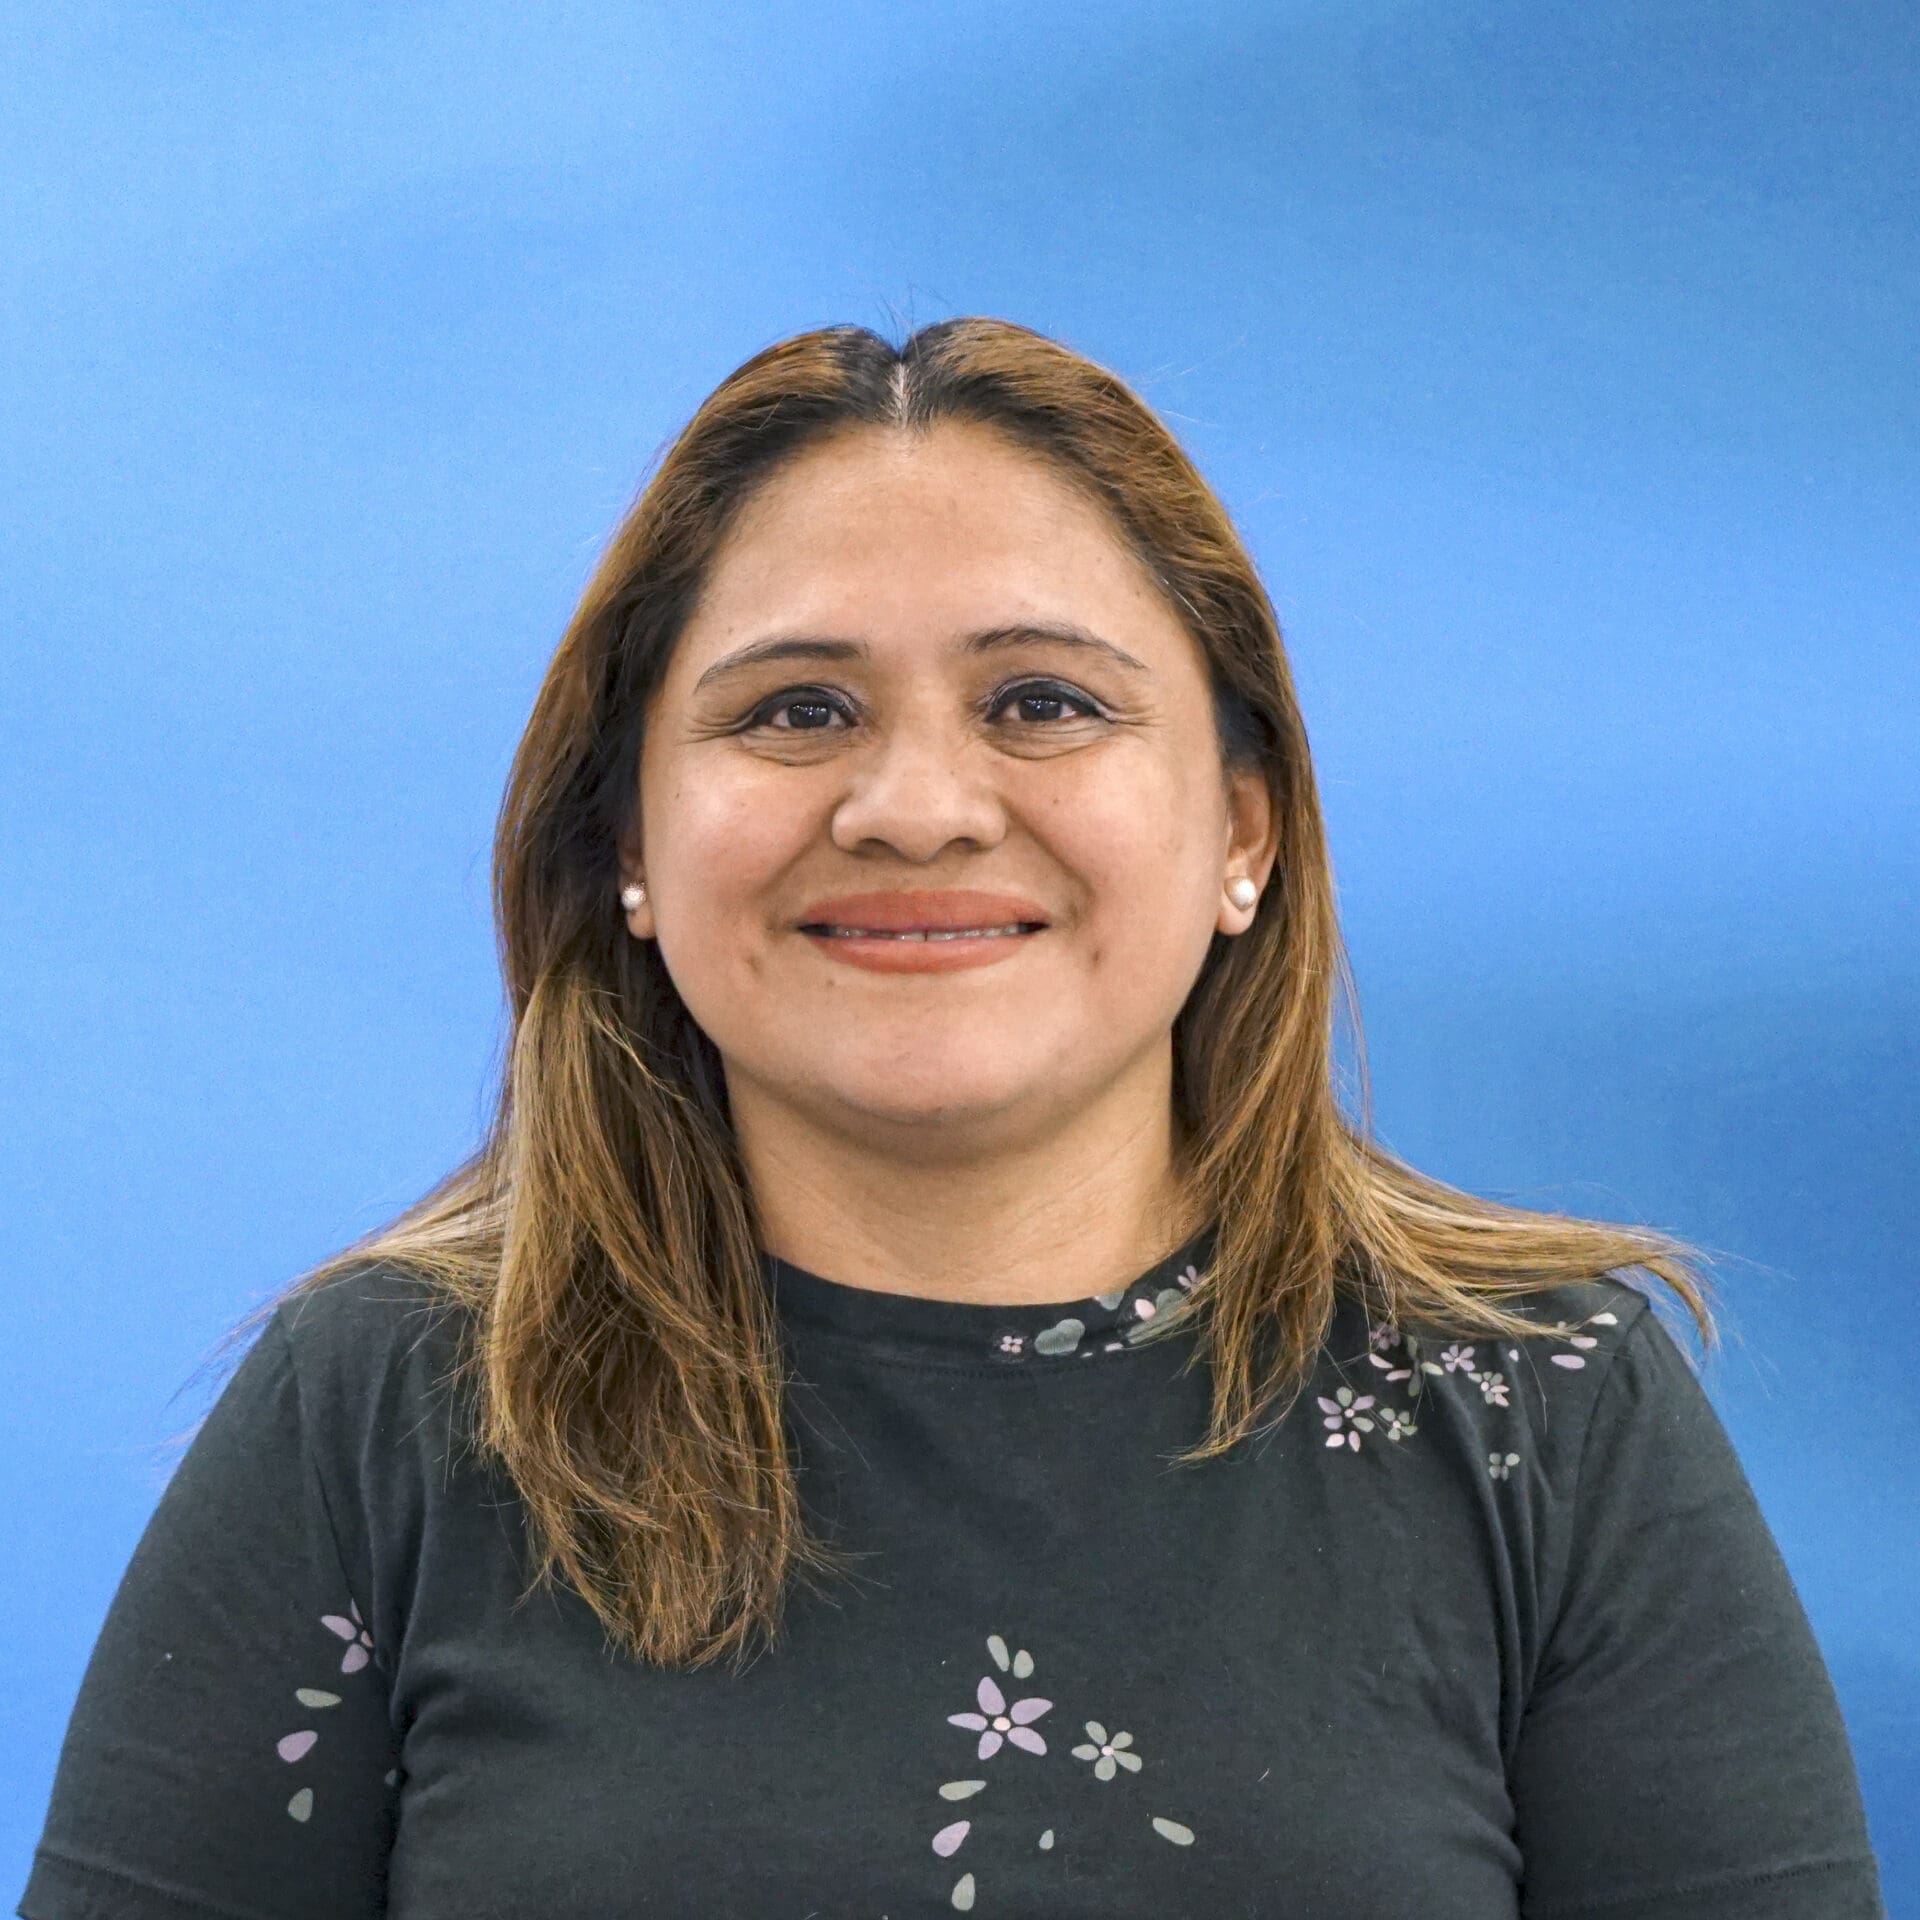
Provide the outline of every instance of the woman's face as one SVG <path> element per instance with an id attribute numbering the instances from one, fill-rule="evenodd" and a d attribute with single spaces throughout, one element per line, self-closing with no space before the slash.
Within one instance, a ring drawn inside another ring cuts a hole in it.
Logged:
<path id="1" fill-rule="evenodd" d="M 677 992 L 723 1058 L 736 1123 L 795 1124 L 930 1162 L 1034 1143 L 1099 1103 L 1134 1102 L 1163 1123 L 1171 1089 L 1171 1030 L 1216 930 L 1237 934 L 1254 918 L 1223 891 L 1236 874 L 1265 885 L 1274 850 L 1269 789 L 1253 774 L 1224 780 L 1203 655 L 1099 510 L 1042 462 L 986 428 L 947 421 L 922 434 L 860 428 L 802 455 L 758 491 L 724 542 L 646 718 L 638 816 L 622 854 L 622 881 L 645 880 L 646 902 L 626 917 L 634 936 L 655 939 Z M 944 929 L 1032 927 L 939 940 L 882 936 L 936 922 Z"/>

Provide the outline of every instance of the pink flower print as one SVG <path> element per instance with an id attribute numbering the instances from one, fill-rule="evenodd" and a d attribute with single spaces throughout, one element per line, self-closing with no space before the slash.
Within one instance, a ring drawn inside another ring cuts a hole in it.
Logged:
<path id="1" fill-rule="evenodd" d="M 1089 1743 L 1075 1746 L 1071 1751 L 1075 1758 L 1093 1762 L 1094 1777 L 1104 1781 L 1113 1779 L 1121 1766 L 1137 1773 L 1144 1764 L 1139 1756 L 1129 1750 L 1134 1736 L 1124 1731 L 1114 1733 L 1110 1739 L 1101 1723 L 1089 1721 L 1084 1724 Z"/>
<path id="2" fill-rule="evenodd" d="M 1474 1347 L 1456 1344 L 1444 1350 L 1440 1356 L 1442 1365 L 1448 1372 L 1464 1370 L 1471 1376 L 1474 1372 L 1473 1363 Z"/>
<path id="3" fill-rule="evenodd" d="M 1405 1380 L 1411 1377 L 1412 1370 L 1410 1366 L 1394 1367 L 1391 1361 L 1379 1353 L 1370 1351 L 1368 1355 L 1369 1362 L 1377 1369 L 1384 1370 L 1387 1383 L 1394 1383 Z"/>
<path id="4" fill-rule="evenodd" d="M 1197 1266 L 1190 1262 L 1175 1278 L 1175 1284 L 1184 1291 L 1189 1291 L 1198 1283 L 1199 1277 Z"/>
<path id="5" fill-rule="evenodd" d="M 1032 1696 L 1009 1704 L 991 1676 L 980 1680 L 976 1694 L 980 1711 L 949 1715 L 948 1723 L 981 1733 L 976 1756 L 984 1761 L 999 1751 L 1006 1741 L 1037 1755 L 1048 1751 L 1044 1739 L 1030 1724 L 1051 1709 L 1053 1702 Z"/>
<path id="6" fill-rule="evenodd" d="M 1375 1405 L 1374 1395 L 1355 1396 L 1350 1388 L 1343 1386 L 1336 1390 L 1335 1397 L 1318 1396 L 1318 1403 L 1326 1417 L 1322 1424 L 1332 1431 L 1326 1443 L 1328 1447 L 1347 1446 L 1356 1451 L 1361 1448 L 1360 1433 L 1374 1431 L 1374 1422 L 1366 1416 L 1366 1411 Z"/>
<path id="7" fill-rule="evenodd" d="M 1584 1369 L 1586 1363 L 1583 1352 L 1600 1344 L 1596 1337 L 1578 1332 L 1565 1322 L 1554 1324 L 1549 1330 L 1553 1337 L 1563 1340 L 1580 1351 L 1570 1354 L 1556 1353 L 1550 1356 L 1551 1363 L 1570 1370 Z M 1609 1311 L 1593 1315 L 1580 1325 L 1617 1325 L 1617 1316 Z"/>
<path id="8" fill-rule="evenodd" d="M 341 1639 L 349 1642 L 341 1662 L 340 1671 L 344 1673 L 356 1672 L 367 1665 L 373 1648 L 373 1641 L 363 1621 L 356 1603 L 350 1597 L 351 1620 L 336 1615 L 322 1616 L 322 1624 Z"/>
<path id="9" fill-rule="evenodd" d="M 1370 1337 L 1370 1347 L 1377 1351 L 1383 1351 L 1388 1347 L 1398 1343 L 1400 1337 L 1398 1328 L 1390 1324 L 1372 1326 Z"/>
<path id="10" fill-rule="evenodd" d="M 1016 1332 L 1002 1332 L 994 1342 L 992 1350 L 995 1359 L 1016 1360 L 1025 1357 L 1027 1343 L 1024 1335 Z"/>
<path id="11" fill-rule="evenodd" d="M 1487 1369 L 1474 1377 L 1482 1392 L 1485 1403 L 1505 1407 L 1509 1405 L 1507 1382 L 1501 1372 Z"/>
<path id="12" fill-rule="evenodd" d="M 1520 1456 L 1511 1452 L 1504 1454 L 1494 1453 L 1489 1455 L 1489 1472 L 1492 1477 L 1503 1480 L 1508 1479 L 1511 1467 L 1520 1464 Z"/>

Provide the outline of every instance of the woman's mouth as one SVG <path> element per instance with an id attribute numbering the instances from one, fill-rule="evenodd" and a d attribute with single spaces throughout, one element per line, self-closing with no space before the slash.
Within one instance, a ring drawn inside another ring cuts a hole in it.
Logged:
<path id="1" fill-rule="evenodd" d="M 1040 930 L 1041 923 L 1019 923 L 1005 926 L 955 929 L 925 929 L 894 931 L 819 925 L 804 925 L 801 931 L 838 939 L 881 939 L 919 941 L 945 941 L 1014 936 Z"/>
<path id="2" fill-rule="evenodd" d="M 871 929 L 823 923 L 805 923 L 799 929 L 827 958 L 872 972 L 947 972 L 992 965 L 1014 957 L 1045 928 L 1045 923 L 1024 922 L 965 928 Z"/>

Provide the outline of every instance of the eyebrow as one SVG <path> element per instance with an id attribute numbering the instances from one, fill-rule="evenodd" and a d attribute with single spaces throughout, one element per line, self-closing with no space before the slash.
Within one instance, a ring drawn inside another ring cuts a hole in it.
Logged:
<path id="1" fill-rule="evenodd" d="M 961 640 L 960 651 L 971 656 L 1017 645 L 1042 642 L 1083 650 L 1136 673 L 1151 673 L 1146 664 L 1098 635 L 1068 622 L 1018 622 L 970 632 Z M 694 693 L 725 676 L 769 661 L 790 659 L 843 660 L 868 658 L 870 651 L 863 642 L 829 636 L 783 635 L 756 641 L 725 656 L 707 668 L 695 683 Z"/>

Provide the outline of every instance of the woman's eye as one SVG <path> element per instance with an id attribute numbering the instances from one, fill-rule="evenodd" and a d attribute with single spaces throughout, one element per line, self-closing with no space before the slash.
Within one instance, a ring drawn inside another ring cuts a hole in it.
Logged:
<path id="1" fill-rule="evenodd" d="M 856 717 L 840 699 L 818 689 L 789 689 L 769 698 L 753 710 L 744 723 L 746 729 L 785 732 L 820 732 L 832 730 L 836 714 L 851 724 Z M 1091 699 L 1059 685 L 1043 682 L 1029 682 L 1001 690 L 990 698 L 987 708 L 990 718 L 1017 706 L 1022 720 L 1040 729 L 1076 717 L 1099 717 L 1100 710 Z"/>
<path id="2" fill-rule="evenodd" d="M 764 703 L 749 717 L 748 726 L 764 726 L 776 731 L 820 731 L 828 729 L 831 715 L 846 711 L 839 703 L 818 692 L 783 693 Z M 791 716 L 786 725 L 775 724 L 776 715 Z"/>
<path id="3" fill-rule="evenodd" d="M 1027 719 L 1045 723 L 1075 716 L 1060 714 L 1060 708 L 1077 708 L 1082 717 L 1097 717 L 1098 709 L 1087 697 L 1048 683 L 1028 683 L 1005 691 L 995 699 L 992 710 L 996 713 L 1012 702 L 1019 706 Z"/>

